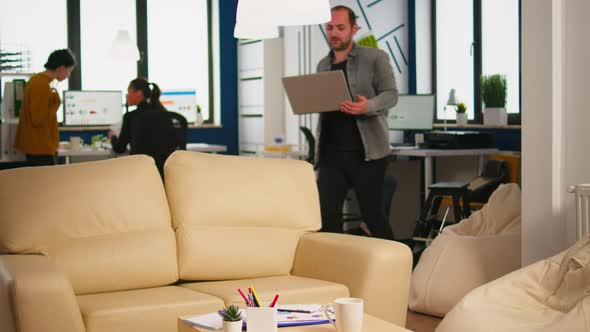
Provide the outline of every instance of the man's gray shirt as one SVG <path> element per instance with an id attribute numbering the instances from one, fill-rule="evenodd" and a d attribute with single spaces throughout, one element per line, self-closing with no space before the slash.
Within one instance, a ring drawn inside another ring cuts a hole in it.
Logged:
<path id="1" fill-rule="evenodd" d="M 352 50 L 348 53 L 347 64 L 347 76 L 351 93 L 354 99 L 357 95 L 365 96 L 368 100 L 368 112 L 361 115 L 354 116 L 358 127 L 365 153 L 365 160 L 374 160 L 382 158 L 390 154 L 389 137 L 387 121 L 388 109 L 397 104 L 398 94 L 395 79 L 388 55 L 383 51 L 379 49 L 359 46 L 354 44 Z M 331 71 L 333 51 L 321 60 L 316 67 L 318 72 Z M 321 114 L 317 129 L 317 145 L 315 161 L 319 160 L 322 120 Z"/>

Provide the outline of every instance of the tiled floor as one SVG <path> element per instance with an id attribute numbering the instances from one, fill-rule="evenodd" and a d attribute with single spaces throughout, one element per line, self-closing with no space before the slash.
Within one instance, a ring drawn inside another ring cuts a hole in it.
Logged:
<path id="1" fill-rule="evenodd" d="M 436 328 L 442 319 L 440 318 L 422 314 L 413 312 L 408 310 L 406 328 L 412 331 L 419 332 L 433 332 Z"/>

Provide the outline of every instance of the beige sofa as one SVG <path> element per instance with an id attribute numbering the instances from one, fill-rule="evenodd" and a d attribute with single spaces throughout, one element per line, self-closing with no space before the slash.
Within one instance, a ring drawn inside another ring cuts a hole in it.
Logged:
<path id="1" fill-rule="evenodd" d="M 316 233 L 321 223 L 315 177 L 310 164 L 299 161 L 211 155 L 182 151 L 172 155 L 165 165 L 165 189 L 152 159 L 144 156 L 133 156 L 102 161 L 51 167 L 25 168 L 0 171 L 0 332 L 63 331 L 176 331 L 177 316 L 212 312 L 229 303 L 243 304 L 235 288 L 253 285 L 264 302 L 269 300 L 278 291 L 281 303 L 326 303 L 337 297 L 352 296 L 364 298 L 367 313 L 401 326 L 405 324 L 411 265 L 411 254 L 407 246 L 391 241 L 337 234 Z"/>

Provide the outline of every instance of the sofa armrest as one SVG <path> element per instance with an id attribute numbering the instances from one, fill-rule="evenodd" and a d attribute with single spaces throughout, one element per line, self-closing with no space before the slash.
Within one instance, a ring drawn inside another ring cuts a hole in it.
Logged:
<path id="1" fill-rule="evenodd" d="M 405 245 L 397 242 L 373 238 L 331 233 L 309 233 L 302 236 L 298 244 L 292 271 L 293 275 L 335 282 L 345 285 L 349 288 L 351 296 L 365 299 L 365 312 L 369 314 L 403 327 L 406 321 L 408 298 L 412 265 L 412 255 L 410 249 Z"/>
<path id="2" fill-rule="evenodd" d="M 85 329 L 78 304 L 72 287 L 66 276 L 58 271 L 47 257 L 39 255 L 0 255 L 0 331 L 14 332 L 12 331 L 27 332 L 41 331 L 50 332 L 83 332 Z"/>

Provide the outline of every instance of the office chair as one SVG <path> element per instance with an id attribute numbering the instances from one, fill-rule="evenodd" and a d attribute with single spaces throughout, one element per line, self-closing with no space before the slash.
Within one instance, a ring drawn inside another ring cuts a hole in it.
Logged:
<path id="1" fill-rule="evenodd" d="M 300 125 L 300 129 L 304 135 L 306 139 L 308 147 L 308 154 L 306 160 L 308 162 L 312 164 L 314 164 L 315 158 L 315 139 L 310 129 L 306 127 Z"/>
<path id="2" fill-rule="evenodd" d="M 178 150 L 186 150 L 187 134 L 188 123 L 185 117 L 175 112 L 163 111 L 153 111 L 149 112 L 143 112 L 135 118 L 132 124 L 131 147 L 130 154 L 145 154 L 154 158 L 158 170 L 163 179 L 163 170 L 164 164 L 169 155 Z"/>

